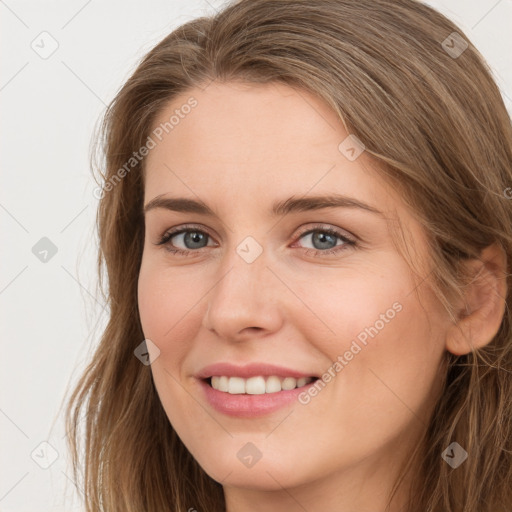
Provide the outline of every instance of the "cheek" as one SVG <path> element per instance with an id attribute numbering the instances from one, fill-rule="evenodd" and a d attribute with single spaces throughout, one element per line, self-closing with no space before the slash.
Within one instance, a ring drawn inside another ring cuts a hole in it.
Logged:
<path id="1" fill-rule="evenodd" d="M 321 415 L 327 401 L 334 405 L 331 412 L 335 425 L 349 437 L 355 432 L 369 443 L 368 447 L 380 437 L 374 425 L 380 425 L 379 432 L 391 435 L 405 429 L 408 424 L 425 422 L 431 405 L 438 391 L 440 365 L 444 351 L 443 327 L 436 298 L 424 284 L 418 287 L 419 300 L 415 286 L 406 267 L 385 265 L 386 272 L 369 270 L 365 275 L 355 274 L 327 287 L 311 286 L 308 290 L 308 304 L 329 328 L 315 318 L 309 323 L 303 320 L 301 330 L 327 357 L 328 362 L 323 370 L 325 385 L 318 393 L 318 397 L 304 397 L 304 402 L 311 400 L 308 406 L 312 408 L 311 418 Z"/>
<path id="2" fill-rule="evenodd" d="M 336 404 L 336 414 L 347 435 L 356 432 L 369 451 L 378 448 L 383 436 L 395 437 L 410 427 L 427 425 L 430 410 L 439 390 L 438 385 L 441 381 L 439 371 L 444 350 L 442 330 L 437 328 L 435 320 L 429 316 L 414 294 L 398 293 L 396 292 L 374 296 L 374 302 L 364 305 L 358 304 L 346 309 L 347 337 L 339 344 L 335 353 L 331 352 L 331 359 L 339 363 L 334 370 L 335 377 L 329 382 L 332 403 Z M 350 320 L 350 312 L 358 317 L 358 321 Z M 340 321 L 337 325 L 341 330 L 344 326 Z M 379 425 L 379 429 L 375 431 L 375 425 Z M 394 287 L 390 285 L 390 293 Z"/>
<path id="3" fill-rule="evenodd" d="M 359 268 L 355 265 L 342 271 L 337 276 L 335 269 L 330 272 L 317 272 L 314 277 L 301 282 L 293 289 L 303 298 L 309 312 L 303 307 L 297 307 L 292 322 L 304 333 L 304 337 L 314 343 L 333 361 L 339 355 L 350 349 L 353 340 L 357 340 L 362 346 L 371 339 L 375 340 L 373 345 L 380 345 L 382 337 L 381 333 L 388 330 L 389 326 L 403 318 L 403 304 L 414 285 L 410 280 L 406 271 L 394 258 L 372 265 L 363 265 Z"/>
<path id="4" fill-rule="evenodd" d="M 153 262 L 143 263 L 139 274 L 138 289 L 138 304 L 143 332 L 147 338 L 163 341 L 167 339 L 176 338 L 178 333 L 183 331 L 186 326 L 190 324 L 188 316 L 195 307 L 199 306 L 198 302 L 204 294 L 201 290 L 201 281 L 198 274 L 179 272 L 171 268 L 160 267 Z"/>
<path id="5" fill-rule="evenodd" d="M 187 431 L 196 420 L 198 413 L 190 396 L 184 389 L 182 382 L 182 373 L 183 363 L 189 353 L 191 344 L 183 340 L 192 340 L 198 327 L 197 311 L 193 308 L 200 296 L 197 286 L 185 273 L 162 267 L 152 261 L 143 261 L 139 272 L 138 291 L 138 306 L 144 336 L 154 342 L 160 350 L 160 356 L 151 364 L 151 370 L 158 395 L 169 419 L 176 431 L 180 432 Z"/>

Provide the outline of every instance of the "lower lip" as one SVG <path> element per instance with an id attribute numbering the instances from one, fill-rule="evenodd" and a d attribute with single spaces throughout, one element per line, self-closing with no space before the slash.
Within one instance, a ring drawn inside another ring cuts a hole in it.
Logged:
<path id="1" fill-rule="evenodd" d="M 234 417 L 251 418 L 261 416 L 272 413 L 298 400 L 298 396 L 305 391 L 317 381 L 314 381 L 307 385 L 291 390 L 284 390 L 279 392 L 259 395 L 241 394 L 232 394 L 214 389 L 205 380 L 197 379 L 202 388 L 207 401 L 214 409 L 221 413 Z"/>

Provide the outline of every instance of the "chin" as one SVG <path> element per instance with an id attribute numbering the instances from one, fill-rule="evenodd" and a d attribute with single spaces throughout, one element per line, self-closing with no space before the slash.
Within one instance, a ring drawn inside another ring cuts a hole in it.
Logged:
<path id="1" fill-rule="evenodd" d="M 223 456 L 219 457 L 218 453 L 213 454 L 206 461 L 204 457 L 195 458 L 204 471 L 214 480 L 223 485 L 238 487 L 247 489 L 272 491 L 295 487 L 304 483 L 305 476 L 296 472 L 297 464 L 290 460 L 283 462 L 274 457 L 265 459 L 264 455 L 251 466 L 247 466 L 236 457 L 239 449 L 230 456 L 225 451 Z M 242 447 L 247 443 L 241 442 Z"/>

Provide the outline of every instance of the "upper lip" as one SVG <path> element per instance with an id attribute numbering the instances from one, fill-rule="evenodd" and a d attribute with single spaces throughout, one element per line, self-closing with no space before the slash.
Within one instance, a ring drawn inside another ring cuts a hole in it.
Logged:
<path id="1" fill-rule="evenodd" d="M 255 362 L 242 366 L 237 365 L 226 362 L 219 362 L 205 367 L 196 374 L 196 377 L 200 379 L 207 379 L 213 376 L 223 376 L 248 378 L 258 376 L 275 376 L 301 378 L 302 377 L 316 377 L 311 373 L 306 373 L 293 369 L 266 363 L 259 363 Z"/>

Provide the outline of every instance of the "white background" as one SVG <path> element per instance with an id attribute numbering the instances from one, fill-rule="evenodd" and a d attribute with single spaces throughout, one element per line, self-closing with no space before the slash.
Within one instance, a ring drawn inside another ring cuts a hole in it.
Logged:
<path id="1" fill-rule="evenodd" d="M 97 202 L 92 193 L 95 186 L 89 167 L 89 153 L 94 127 L 105 107 L 134 69 L 140 58 L 174 28 L 193 18 L 211 14 L 222 5 L 221 1 L 154 0 L 150 3 L 108 0 L 36 1 L 0 0 L 1 51 L 2 59 L 0 86 L 2 145 L 2 186 L 0 190 L 0 220 L 3 232 L 0 268 L 1 353 L 0 402 L 1 461 L 0 480 L 0 512 L 67 511 L 81 510 L 79 495 L 71 479 L 62 412 L 63 399 L 91 354 L 106 319 L 100 297 L 96 295 L 96 238 L 94 227 Z M 427 2 L 456 22 L 487 60 L 501 89 L 508 109 L 512 113 L 512 0 L 432 0 Z M 44 30 L 58 42 L 58 48 L 48 59 L 42 59 L 30 46 Z M 43 237 L 50 238 L 58 252 L 44 264 L 33 254 L 32 247 Z M 47 469 L 41 468 L 31 457 L 33 450 L 43 460 L 52 454 L 39 444 L 48 441 L 58 453 L 56 461 Z"/>

